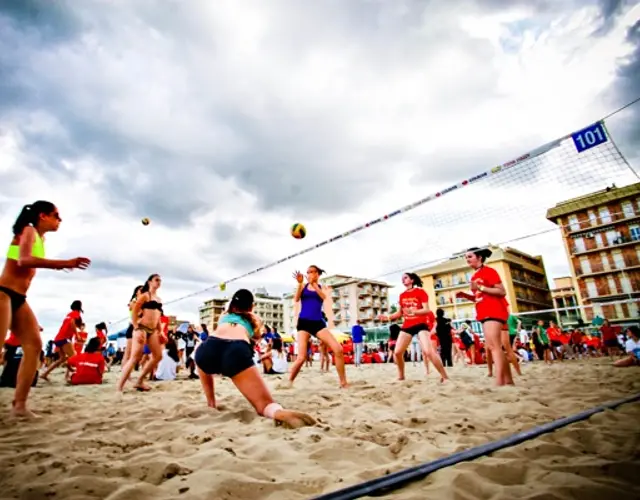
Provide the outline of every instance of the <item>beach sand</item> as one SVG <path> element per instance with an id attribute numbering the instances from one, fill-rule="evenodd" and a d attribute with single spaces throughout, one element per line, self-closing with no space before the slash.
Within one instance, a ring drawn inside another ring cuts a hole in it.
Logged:
<path id="1" fill-rule="evenodd" d="M 197 379 L 155 383 L 151 393 L 127 392 L 119 402 L 113 384 L 120 368 L 107 375 L 108 386 L 65 388 L 61 370 L 33 391 L 32 408 L 43 417 L 37 421 L 15 423 L 6 417 L 13 390 L 0 390 L 0 497 L 38 500 L 46 498 L 69 499 L 305 499 L 500 438 L 597 405 L 640 392 L 640 369 L 614 369 L 606 359 L 523 366 L 524 376 L 516 380 L 517 387 L 496 388 L 486 376 L 486 366 L 452 368 L 452 382 L 441 386 L 433 373 L 425 380 L 422 366 L 407 366 L 407 381 L 398 382 L 394 365 L 368 365 L 359 370 L 349 366 L 350 390 L 339 390 L 335 373 L 320 374 L 318 364 L 304 370 L 293 388 L 284 388 L 280 377 L 267 378 L 277 400 L 285 407 L 305 411 L 321 419 L 318 426 L 291 431 L 277 426 L 271 421 L 257 416 L 228 380 L 216 379 L 217 393 L 223 412 L 206 408 Z M 444 469 L 389 495 L 399 499 L 487 499 L 491 498 L 562 499 L 640 498 L 640 404 L 635 403 L 591 417 L 587 420 L 483 458 Z"/>

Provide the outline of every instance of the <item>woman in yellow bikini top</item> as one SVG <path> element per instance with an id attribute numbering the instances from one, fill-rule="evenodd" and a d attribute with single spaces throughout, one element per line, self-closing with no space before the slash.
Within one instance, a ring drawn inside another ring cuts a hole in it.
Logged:
<path id="1" fill-rule="evenodd" d="M 90 259 L 83 257 L 67 260 L 45 259 L 44 233 L 57 231 L 61 222 L 60 214 L 54 204 L 46 201 L 38 201 L 32 204 L 24 206 L 13 226 L 13 238 L 7 254 L 7 258 L 0 277 L 0 326 L 0 349 L 4 343 L 8 327 L 20 340 L 23 351 L 22 368 L 19 372 L 11 411 L 13 415 L 27 417 L 34 415 L 26 407 L 26 402 L 37 367 L 37 363 L 42 347 L 39 324 L 26 300 L 26 295 L 37 268 L 62 269 L 86 269 L 90 264 Z"/>

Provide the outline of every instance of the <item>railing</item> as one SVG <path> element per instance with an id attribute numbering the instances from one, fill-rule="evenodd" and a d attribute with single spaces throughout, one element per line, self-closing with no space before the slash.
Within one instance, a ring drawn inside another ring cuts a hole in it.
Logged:
<path id="1" fill-rule="evenodd" d="M 640 243 L 640 238 L 636 237 L 631 237 L 621 236 L 610 242 L 605 239 L 601 245 L 597 242 L 590 246 L 585 245 L 585 249 L 579 249 L 577 246 L 573 245 L 571 249 L 573 255 L 577 255 L 586 253 L 599 251 L 606 250 L 614 248 L 631 243 Z"/>
<path id="2" fill-rule="evenodd" d="M 618 212 L 610 214 L 605 220 L 599 217 L 599 216 L 593 219 L 585 219 L 581 220 L 576 223 L 570 223 L 566 226 L 566 234 L 574 233 L 609 225 L 618 222 L 638 217 L 640 216 L 634 209 L 633 213 L 622 213 Z"/>
<path id="3" fill-rule="evenodd" d="M 581 268 L 577 270 L 577 275 L 581 276 L 585 275 L 601 273 L 607 272 L 611 272 L 624 271 L 626 268 L 640 266 L 640 260 L 637 258 L 632 258 L 627 256 L 623 256 L 624 265 L 622 265 L 616 262 L 612 266 L 608 265 L 598 264 L 589 264 L 588 269 L 582 269 L 582 263 Z"/>
<path id="4" fill-rule="evenodd" d="M 512 275 L 513 282 L 514 281 L 519 282 L 519 283 L 539 288 L 544 289 L 548 289 L 548 285 L 542 281 L 534 280 L 523 277 L 516 275 L 517 276 Z"/>

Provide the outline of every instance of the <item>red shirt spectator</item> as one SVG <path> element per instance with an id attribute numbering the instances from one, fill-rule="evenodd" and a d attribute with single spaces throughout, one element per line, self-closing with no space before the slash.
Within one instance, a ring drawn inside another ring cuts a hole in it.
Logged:
<path id="1" fill-rule="evenodd" d="M 83 385 L 102 384 L 102 380 L 106 365 L 104 358 L 101 352 L 86 353 L 86 352 L 72 356 L 66 363 L 77 370 L 71 375 L 70 380 L 71 384 L 76 385 Z"/>

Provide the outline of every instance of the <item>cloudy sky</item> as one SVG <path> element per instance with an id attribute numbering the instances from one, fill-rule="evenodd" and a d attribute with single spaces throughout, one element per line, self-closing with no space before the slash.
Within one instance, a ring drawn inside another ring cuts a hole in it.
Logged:
<path id="1" fill-rule="evenodd" d="M 0 5 L 0 221 L 8 246 L 12 221 L 24 204 L 43 198 L 57 203 L 64 223 L 46 242 L 50 257 L 90 256 L 94 265 L 86 272 L 60 273 L 40 271 L 30 291 L 30 301 L 48 335 L 54 335 L 72 300 L 83 299 L 88 324 L 126 318 L 126 305 L 133 287 L 155 271 L 165 278 L 161 295 L 166 302 L 191 294 L 301 250 L 506 161 L 591 122 L 640 95 L 640 6 L 638 1 L 584 0 L 531 1 L 461 0 L 457 2 L 405 0 L 231 1 L 87 0 L 81 1 L 5 0 Z M 398 280 L 398 273 L 441 258 L 468 245 L 504 242 L 554 227 L 544 220 L 544 209 L 570 192 L 553 183 L 554 169 L 568 172 L 562 182 L 586 193 L 612 182 L 629 182 L 628 171 L 618 158 L 591 176 L 589 166 L 568 152 L 549 158 L 444 197 L 371 229 L 230 285 L 252 288 L 261 285 L 278 294 L 291 288 L 291 271 L 315 263 L 331 272 Z M 622 153 L 639 169 L 636 138 L 640 137 L 640 104 L 612 117 L 607 123 Z M 512 242 L 512 246 L 545 256 L 550 278 L 568 272 L 557 232 Z M 198 304 L 219 292 L 205 292 L 167 307 L 169 314 L 196 321 Z M 310 235 L 301 242 L 287 234 L 292 222 L 304 222 Z M 153 221 L 146 229 L 139 222 L 143 216 Z"/>

